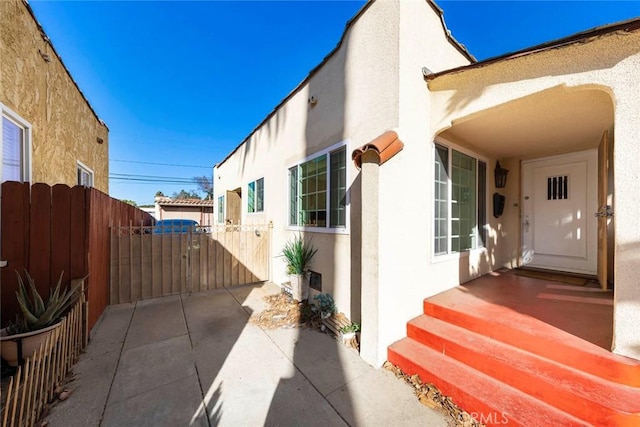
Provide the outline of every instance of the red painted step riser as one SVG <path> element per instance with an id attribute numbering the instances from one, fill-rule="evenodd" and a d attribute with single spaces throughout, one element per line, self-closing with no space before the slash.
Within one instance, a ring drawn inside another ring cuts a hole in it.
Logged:
<path id="1" fill-rule="evenodd" d="M 534 335 L 497 323 L 493 322 L 442 306 L 437 305 L 424 300 L 424 313 L 430 316 L 513 346 L 540 356 L 608 380 L 634 387 L 640 387 L 640 366 L 634 366 L 624 365 L 614 360 L 584 352 L 579 349 L 564 345 L 559 341 Z"/>
<path id="2" fill-rule="evenodd" d="M 424 383 L 430 383 L 436 386 L 443 395 L 451 398 L 454 403 L 473 416 L 478 420 L 482 419 L 485 425 L 489 426 L 508 425 L 509 427 L 526 426 L 511 419 L 507 419 L 507 423 L 503 422 L 505 418 L 499 410 L 477 399 L 473 396 L 467 393 L 461 388 L 447 381 L 443 378 L 431 372 L 389 348 L 388 353 L 388 361 L 394 365 L 400 366 L 403 372 L 408 375 L 412 375 L 417 374 Z"/>
<path id="3" fill-rule="evenodd" d="M 621 426 L 625 425 L 634 426 L 640 425 L 640 415 L 627 414 L 619 412 L 598 402 L 594 402 L 585 398 L 580 394 L 575 394 L 565 389 L 558 387 L 535 374 L 517 369 L 516 364 L 508 364 L 501 360 L 494 359 L 487 361 L 485 355 L 477 352 L 472 348 L 466 347 L 408 323 L 408 336 L 413 339 L 437 351 L 463 363 L 498 380 L 518 389 L 525 393 L 560 409 L 579 418 L 600 426 Z M 548 363 L 542 363 L 541 368 L 548 372 L 550 377 L 556 378 L 560 381 L 567 378 L 566 368 Z M 569 375 L 571 381 L 583 381 L 582 385 L 586 387 L 596 386 L 584 378 L 580 379 L 573 375 Z"/>

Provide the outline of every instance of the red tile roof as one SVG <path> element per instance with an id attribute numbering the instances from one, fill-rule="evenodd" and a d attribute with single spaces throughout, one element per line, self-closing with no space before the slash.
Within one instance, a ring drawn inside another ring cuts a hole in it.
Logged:
<path id="1" fill-rule="evenodd" d="M 362 146 L 355 149 L 352 153 L 352 159 L 359 170 L 361 167 L 361 157 L 366 151 L 373 150 L 378 156 L 378 164 L 381 165 L 394 156 L 403 149 L 404 144 L 398 137 L 397 133 L 394 131 L 387 131 L 370 142 Z"/>

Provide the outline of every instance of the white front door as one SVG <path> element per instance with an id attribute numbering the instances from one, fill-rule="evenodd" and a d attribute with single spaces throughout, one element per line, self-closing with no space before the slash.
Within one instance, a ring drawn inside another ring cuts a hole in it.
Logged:
<path id="1" fill-rule="evenodd" d="M 523 162 L 523 190 L 522 195 L 523 217 L 522 225 L 523 247 L 523 264 L 531 267 L 591 274 L 597 274 L 597 220 L 594 215 L 597 210 L 597 150 L 588 150 L 579 152 Z"/>

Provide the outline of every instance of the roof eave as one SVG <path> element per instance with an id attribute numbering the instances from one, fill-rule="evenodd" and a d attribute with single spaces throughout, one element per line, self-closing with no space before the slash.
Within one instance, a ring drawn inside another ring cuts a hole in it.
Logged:
<path id="1" fill-rule="evenodd" d="M 431 81 L 441 76 L 454 74 L 465 71 L 483 67 L 496 63 L 513 59 L 574 44 L 619 31 L 632 32 L 640 29 L 640 17 L 608 25 L 597 27 L 562 38 L 530 47 L 517 51 L 494 57 L 468 65 L 458 67 L 434 73 L 430 72 L 425 73 L 424 77 L 427 82 Z"/>

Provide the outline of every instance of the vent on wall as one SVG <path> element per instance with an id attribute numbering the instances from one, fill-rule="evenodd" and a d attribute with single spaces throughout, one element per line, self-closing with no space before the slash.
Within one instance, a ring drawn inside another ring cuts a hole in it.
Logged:
<path id="1" fill-rule="evenodd" d="M 547 200 L 563 200 L 568 199 L 568 175 L 563 175 L 561 176 L 547 177 Z"/>
<path id="2" fill-rule="evenodd" d="M 321 274 L 313 271 L 310 271 L 310 282 L 309 284 L 311 289 L 318 290 L 316 291 L 322 292 L 322 278 Z"/>

